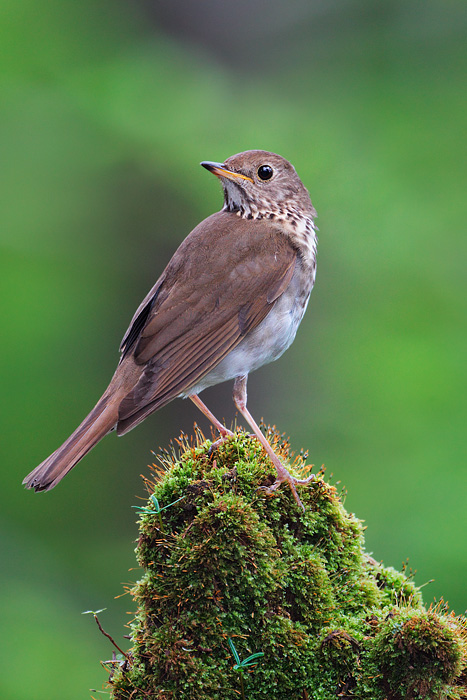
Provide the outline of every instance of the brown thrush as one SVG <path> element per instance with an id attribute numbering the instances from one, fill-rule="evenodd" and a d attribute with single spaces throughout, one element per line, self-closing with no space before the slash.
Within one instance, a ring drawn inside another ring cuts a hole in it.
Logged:
<path id="1" fill-rule="evenodd" d="M 100 439 L 114 429 L 121 436 L 175 397 L 189 397 L 207 417 L 225 440 L 231 433 L 215 417 L 198 397 L 206 387 L 234 378 L 233 401 L 270 457 L 277 471 L 277 478 L 270 491 L 285 481 L 289 484 L 297 503 L 303 508 L 294 485 L 306 483 L 312 479 L 298 480 L 290 474 L 274 452 L 248 410 L 246 388 L 248 373 L 280 357 L 292 342 L 305 311 L 315 279 L 317 241 L 313 220 L 316 214 L 307 191 L 290 163 L 274 153 L 256 150 L 233 155 L 223 163 L 205 162 L 201 164 L 220 179 L 224 190 L 224 208 L 201 222 L 182 243 L 158 280 L 137 310 L 121 344 L 121 358 L 110 384 L 94 408 L 70 437 L 50 456 L 28 475 L 22 483 L 36 491 L 48 490 L 54 487 Z"/>

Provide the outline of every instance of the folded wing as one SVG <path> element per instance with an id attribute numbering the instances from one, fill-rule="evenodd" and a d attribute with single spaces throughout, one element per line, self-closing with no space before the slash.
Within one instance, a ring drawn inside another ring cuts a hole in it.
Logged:
<path id="1" fill-rule="evenodd" d="M 163 274 L 139 308 L 122 342 L 122 362 L 130 353 L 136 364 L 144 368 L 135 386 L 120 403 L 117 430 L 119 434 L 125 433 L 151 413 L 194 386 L 211 370 L 252 330 L 265 318 L 291 281 L 297 260 L 297 252 L 283 232 L 270 222 L 244 220 L 231 213 L 219 212 L 203 222 L 201 232 L 198 226 L 178 249 Z M 235 246 L 231 243 L 232 229 L 235 231 Z M 231 226 L 231 216 L 235 216 L 235 228 Z M 202 234 L 204 245 L 199 245 Z"/>

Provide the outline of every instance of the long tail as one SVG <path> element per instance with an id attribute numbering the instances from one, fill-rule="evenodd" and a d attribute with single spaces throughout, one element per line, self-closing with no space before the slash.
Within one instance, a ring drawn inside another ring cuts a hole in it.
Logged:
<path id="1" fill-rule="evenodd" d="M 93 409 L 80 425 L 63 444 L 24 479 L 23 484 L 28 488 L 36 491 L 46 491 L 52 489 L 102 438 L 113 429 L 118 420 L 118 410 L 119 400 L 107 390 Z"/>

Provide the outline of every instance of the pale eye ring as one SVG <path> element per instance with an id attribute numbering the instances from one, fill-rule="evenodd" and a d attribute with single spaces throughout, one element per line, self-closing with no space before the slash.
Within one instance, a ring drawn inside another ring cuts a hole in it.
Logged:
<path id="1" fill-rule="evenodd" d="M 269 165 L 265 164 L 260 166 L 257 171 L 258 176 L 261 180 L 265 181 L 271 179 L 274 173 L 273 168 Z"/>

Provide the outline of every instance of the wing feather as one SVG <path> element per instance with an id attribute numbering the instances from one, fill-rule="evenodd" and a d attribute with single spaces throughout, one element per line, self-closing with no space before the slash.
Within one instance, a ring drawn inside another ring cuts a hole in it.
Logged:
<path id="1" fill-rule="evenodd" d="M 297 259 L 297 252 L 285 234 L 274 223 L 243 220 L 228 212 L 219 212 L 206 220 L 190 234 L 177 251 L 158 282 L 138 310 L 122 344 L 124 353 L 131 351 L 135 362 L 144 368 L 136 385 L 120 404 L 117 433 L 123 434 L 150 413 L 196 385 L 206 375 L 253 329 L 265 318 L 292 279 Z M 235 245 L 232 245 L 232 226 L 235 222 Z"/>

